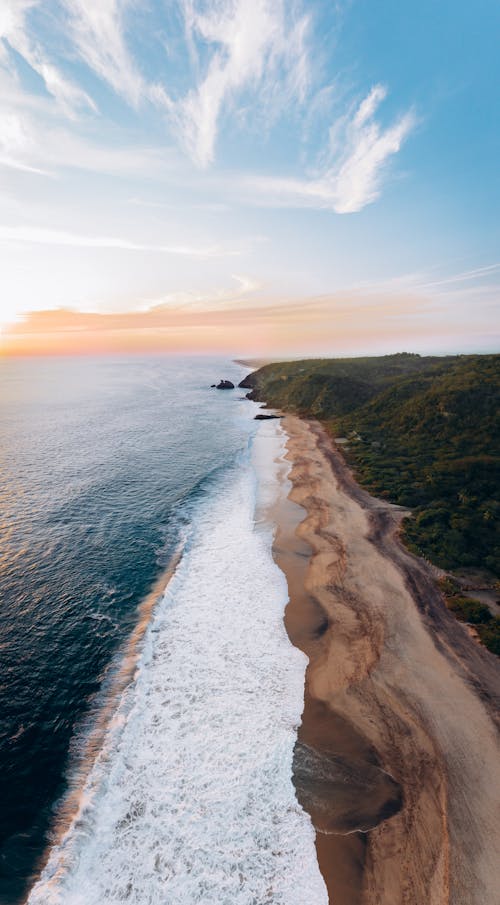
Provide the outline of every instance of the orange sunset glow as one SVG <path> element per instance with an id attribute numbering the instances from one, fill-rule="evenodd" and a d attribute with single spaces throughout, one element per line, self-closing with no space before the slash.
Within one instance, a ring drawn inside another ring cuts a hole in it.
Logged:
<path id="1" fill-rule="evenodd" d="M 4 326 L 0 336 L 0 351 L 3 356 L 26 355 L 169 352 L 174 353 L 221 353 L 254 355 L 347 354 L 408 346 L 439 351 L 455 341 L 463 341 L 460 321 L 450 325 L 446 305 L 437 306 L 432 299 L 412 294 L 386 296 L 351 292 L 300 300 L 258 301 L 237 307 L 229 303 L 219 306 L 208 303 L 205 309 L 198 304 L 156 306 L 145 311 L 121 313 L 89 313 L 63 309 L 31 312 Z M 475 342 L 484 342 L 488 334 L 487 320 L 478 318 L 474 335 Z"/>

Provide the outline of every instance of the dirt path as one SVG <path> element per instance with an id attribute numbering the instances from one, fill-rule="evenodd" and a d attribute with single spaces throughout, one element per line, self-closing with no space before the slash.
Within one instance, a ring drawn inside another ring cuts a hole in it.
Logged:
<path id="1" fill-rule="evenodd" d="M 495 722 L 500 694 L 500 672 L 497 659 L 474 643 L 445 608 L 426 564 L 407 553 L 396 538 L 402 512 L 362 491 L 319 424 L 287 416 L 282 423 L 288 434 L 288 457 L 292 464 L 289 510 L 281 516 L 276 542 L 276 559 L 287 575 L 291 595 L 285 622 L 292 641 L 309 655 L 304 716 L 295 757 L 295 780 L 299 799 L 310 812 L 316 827 L 319 862 L 335 905 L 500 905 L 498 854 L 500 850 L 500 752 Z"/>

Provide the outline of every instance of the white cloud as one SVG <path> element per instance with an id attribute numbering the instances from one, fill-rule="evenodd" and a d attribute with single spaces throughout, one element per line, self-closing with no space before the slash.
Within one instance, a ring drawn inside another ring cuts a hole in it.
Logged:
<path id="1" fill-rule="evenodd" d="M 282 0 L 220 0 L 199 12 L 199 6 L 191 0 L 182 0 L 188 45 L 196 59 L 197 41 L 214 48 L 206 73 L 186 96 L 174 105 L 169 101 L 166 105 L 186 147 L 195 161 L 204 166 L 212 162 L 220 119 L 223 109 L 234 104 L 238 93 L 246 89 L 261 87 L 261 103 L 266 104 L 266 88 L 272 95 L 278 82 L 299 98 L 303 98 L 307 86 L 308 70 L 305 42 L 308 19 L 303 16 L 290 26 Z"/>
<path id="2" fill-rule="evenodd" d="M 174 99 L 169 86 L 147 80 L 140 71 L 127 44 L 127 28 L 131 27 L 130 11 L 139 8 L 133 0 L 0 0 L 0 44 L 8 56 L 0 56 L 0 77 L 5 78 L 10 65 L 10 83 L 15 84 L 15 67 L 8 48 L 15 48 L 40 75 L 48 91 L 58 100 L 58 108 L 48 99 L 26 94 L 21 104 L 8 102 L 3 115 L 6 125 L 5 136 L 0 138 L 0 165 L 46 175 L 53 168 L 81 167 L 97 171 L 159 175 L 167 156 L 158 150 L 116 148 L 116 136 L 109 136 L 107 147 L 88 140 L 89 120 L 62 126 L 61 113 L 72 116 L 83 104 L 95 114 L 96 107 L 87 93 L 61 73 L 61 61 L 78 58 L 135 109 L 146 101 L 165 112 L 177 138 L 197 164 L 204 168 L 213 161 L 223 115 L 229 112 L 237 126 L 252 115 L 254 128 L 285 110 L 290 117 L 307 95 L 310 87 L 309 16 L 298 12 L 300 0 L 177 0 L 184 22 L 183 48 L 189 52 L 184 76 L 195 79 L 195 85 Z M 317 171 L 308 177 L 288 178 L 263 177 L 243 180 L 253 204 L 320 207 L 343 213 L 357 212 L 379 196 L 389 160 L 397 154 L 416 123 L 414 115 L 409 111 L 385 127 L 378 120 L 378 111 L 387 94 L 385 86 L 375 85 L 356 107 L 336 119 L 329 130 L 329 141 Z M 56 66 L 42 40 L 59 49 Z M 43 29 L 32 15 L 45 16 Z M 321 97 L 329 97 L 324 86 L 318 90 Z M 53 24 L 55 39 L 46 38 Z"/>
<path id="3" fill-rule="evenodd" d="M 0 166 L 5 167 L 23 172 L 38 175 L 49 176 L 53 175 L 48 171 L 25 163 L 8 155 L 0 153 Z"/>
<path id="4" fill-rule="evenodd" d="M 6 51 L 7 46 L 13 48 L 42 79 L 48 92 L 60 103 L 67 113 L 72 114 L 75 109 L 85 106 L 95 110 L 95 104 L 86 92 L 66 78 L 61 72 L 49 59 L 39 43 L 30 39 L 27 18 L 31 10 L 39 4 L 40 0 L 3 0 L 0 9 L 0 41 L 3 48 L 2 61 L 7 66 L 8 55 Z"/>
<path id="5" fill-rule="evenodd" d="M 30 142 L 29 136 L 27 134 L 23 118 L 14 112 L 4 111 L 0 111 L 0 147 L 9 154 L 11 152 L 16 153 L 25 151 Z"/>
<path id="6" fill-rule="evenodd" d="M 124 97 L 132 106 L 137 107 L 147 90 L 147 85 L 137 68 L 127 48 L 125 33 L 125 13 L 131 5 L 130 0 L 61 0 L 67 13 L 69 34 L 78 53 L 84 63 L 113 88 L 116 93 Z"/>
<path id="7" fill-rule="evenodd" d="M 339 213 L 348 213 L 358 211 L 376 199 L 380 193 L 384 167 L 389 158 L 399 151 L 404 141 L 415 125 L 415 118 L 412 112 L 406 113 L 391 126 L 384 129 L 373 119 L 378 107 L 386 95 L 386 89 L 379 85 L 374 87 L 360 105 L 352 121 L 347 127 L 345 148 L 340 165 L 335 166 L 325 174 L 326 182 L 333 186 L 335 199 L 334 209 Z"/>
<path id="8" fill-rule="evenodd" d="M 204 259 L 238 255 L 240 250 L 221 245 L 201 246 L 158 244 L 145 244 L 122 238 L 106 236 L 87 236 L 65 231 L 37 227 L 0 225 L 0 241 L 75 247 L 79 248 L 110 249 L 144 252 L 152 252 L 192 257 Z"/>
<path id="9" fill-rule="evenodd" d="M 431 280 L 421 284 L 421 288 L 433 288 L 450 284 L 454 284 L 472 281 L 481 281 L 499 273 L 500 269 L 500 263 L 495 263 L 490 265 L 487 265 L 470 270 L 461 272 L 451 276 L 435 280 Z"/>
<path id="10" fill-rule="evenodd" d="M 421 298 L 429 298 L 438 299 L 449 297 L 456 299 L 471 295 L 478 303 L 481 298 L 486 298 L 491 294 L 495 296 L 497 305 L 500 291 L 499 279 L 500 275 L 500 262 L 481 266 L 472 269 L 440 276 L 430 272 L 422 272 L 404 273 L 398 276 L 394 276 L 377 282 L 359 282 L 351 287 L 356 290 L 363 291 L 375 290 L 380 293 L 408 292 Z"/>
<path id="11" fill-rule="evenodd" d="M 58 0 L 52 7 L 53 18 L 50 22 L 52 29 L 59 22 L 66 40 L 64 51 L 78 54 L 83 62 L 101 79 L 109 84 L 117 94 L 123 96 L 132 106 L 137 107 L 141 99 L 148 94 L 149 87 L 138 70 L 127 48 L 125 34 L 125 14 L 132 0 Z M 48 91 L 64 106 L 69 113 L 83 105 L 97 112 L 95 103 L 85 91 L 64 76 L 61 71 L 49 58 L 39 41 L 33 39 L 29 13 L 36 8 L 44 12 L 44 0 L 1 0 L 0 15 L 0 37 L 12 47 L 42 78 Z"/>
<path id="12" fill-rule="evenodd" d="M 153 178 L 164 180 L 169 177 L 179 162 L 177 158 L 169 149 L 134 146 L 121 146 L 115 141 L 114 145 L 96 142 L 79 133 L 76 129 L 61 124 L 61 117 L 54 116 L 41 98 L 28 104 L 26 96 L 9 95 L 8 86 L 0 77 L 0 91 L 6 98 L 3 110 L 0 106 L 0 165 L 25 172 L 54 177 L 63 169 L 76 169 L 121 176 Z"/>
<path id="13" fill-rule="evenodd" d="M 49 58 L 49 52 L 41 43 L 41 35 L 51 26 L 56 37 L 58 26 L 64 31 L 58 38 L 60 50 L 68 57 L 80 54 L 85 63 L 110 84 L 131 103 L 137 103 L 142 92 L 147 92 L 147 86 L 135 69 L 124 44 L 122 16 L 127 3 L 121 0 L 56 0 L 51 4 L 36 0 L 0 0 L 0 166 L 38 175 L 53 176 L 62 168 L 77 168 L 91 171 L 133 176 L 160 177 L 171 171 L 172 156 L 167 149 L 120 145 L 116 134 L 99 142 L 82 134 L 82 127 L 89 133 L 89 119 L 75 123 L 75 111 L 84 105 L 94 113 L 99 112 L 88 94 L 65 77 Z M 16 71 L 12 48 L 43 78 L 47 91 L 58 101 L 56 106 L 50 98 L 26 91 Z M 44 32 L 39 27 L 40 17 L 36 22 L 29 14 L 36 12 L 44 17 Z M 100 134 L 107 132 L 101 123 Z"/>
<path id="14" fill-rule="evenodd" d="M 386 87 L 379 84 L 373 87 L 365 99 L 360 104 L 354 116 L 354 126 L 359 129 L 365 125 L 368 121 L 372 119 L 379 105 L 387 96 L 387 91 Z"/>
<path id="15" fill-rule="evenodd" d="M 187 309 L 192 312 L 199 310 L 204 311 L 209 303 L 216 310 L 224 310 L 231 307 L 237 302 L 261 289 L 262 284 L 254 279 L 247 276 L 239 276 L 233 273 L 230 278 L 236 282 L 236 286 L 229 288 L 200 291 L 189 290 L 172 292 L 153 299 L 143 299 L 143 310 L 155 311 L 170 307 L 181 309 Z"/>
<path id="16" fill-rule="evenodd" d="M 404 114 L 390 126 L 383 128 L 374 118 L 380 104 L 386 97 L 386 89 L 378 84 L 369 93 L 350 116 L 343 117 L 330 128 L 330 146 L 325 157 L 326 161 L 320 174 L 310 179 L 298 179 L 257 177 L 247 182 L 247 189 L 257 190 L 267 204 L 281 204 L 287 206 L 306 206 L 330 209 L 338 213 L 351 213 L 359 211 L 379 197 L 387 164 L 390 158 L 397 153 L 416 124 L 416 119 L 412 111 Z"/>
<path id="17" fill-rule="evenodd" d="M 33 149 L 33 139 L 26 118 L 10 110 L 0 110 L 0 166 L 46 176 L 51 175 L 49 171 L 37 165 L 35 161 L 30 159 Z"/>

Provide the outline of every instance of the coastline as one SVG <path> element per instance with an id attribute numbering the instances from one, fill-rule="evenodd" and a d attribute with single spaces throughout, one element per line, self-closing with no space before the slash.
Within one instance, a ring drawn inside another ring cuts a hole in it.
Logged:
<path id="1" fill-rule="evenodd" d="M 500 774 L 494 707 L 499 695 L 498 669 L 493 657 L 474 643 L 444 607 L 429 567 L 406 551 L 397 539 L 402 510 L 371 497 L 356 484 L 344 461 L 318 423 L 287 415 L 281 423 L 287 436 L 290 494 L 275 504 L 275 559 L 287 578 L 290 599 L 284 621 L 291 641 L 308 655 L 303 716 L 294 757 L 294 780 L 299 801 L 312 816 L 319 865 L 334 905 L 428 905 L 493 903 L 497 894 L 495 851 L 500 841 L 496 813 Z"/>
<path id="2" fill-rule="evenodd" d="M 85 791 L 92 770 L 100 756 L 118 708 L 120 699 L 134 678 L 140 658 L 143 642 L 155 609 L 165 594 L 183 555 L 183 541 L 172 554 L 167 565 L 154 582 L 151 589 L 137 607 L 137 622 L 130 636 L 119 650 L 109 668 L 109 674 L 94 704 L 73 743 L 78 753 L 71 758 L 67 772 L 67 788 L 60 801 L 56 803 L 48 842 L 35 863 L 33 871 L 28 881 L 26 890 L 18 905 L 26 905 L 30 900 L 31 893 L 41 879 L 53 851 L 62 845 L 65 837 L 80 817 L 88 803 Z"/>
<path id="3" fill-rule="evenodd" d="M 298 804 L 292 783 L 293 750 L 303 703 L 303 687 L 306 658 L 290 644 L 282 619 L 287 600 L 286 580 L 271 556 L 273 526 L 264 515 L 281 490 L 281 476 L 288 470 L 283 458 L 283 434 L 265 427 L 257 432 L 265 441 L 250 445 L 252 459 L 233 466 L 230 473 L 200 502 L 192 538 L 161 600 L 152 608 L 132 681 L 127 685 L 81 796 L 82 808 L 63 838 L 53 847 L 43 873 L 30 892 L 28 902 L 78 903 L 83 888 L 89 905 L 111 900 L 160 901 L 167 893 L 173 900 L 249 902 L 272 900 L 300 905 L 324 905 L 328 898 L 315 856 L 314 833 L 309 817 Z"/>

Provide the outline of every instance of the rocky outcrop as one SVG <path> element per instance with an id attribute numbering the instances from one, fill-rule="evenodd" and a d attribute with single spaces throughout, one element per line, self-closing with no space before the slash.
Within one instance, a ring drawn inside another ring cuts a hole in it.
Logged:
<path id="1" fill-rule="evenodd" d="M 234 384 L 231 381 L 227 380 L 221 379 L 219 383 L 214 387 L 220 390 L 224 390 L 233 389 L 235 388 Z"/>
<path id="2" fill-rule="evenodd" d="M 246 398 L 255 401 L 261 401 L 258 390 L 257 385 L 257 381 L 255 375 L 259 372 L 255 371 L 249 374 L 238 384 L 239 388 L 250 390 L 246 394 Z"/>
<path id="3" fill-rule="evenodd" d="M 280 418 L 283 416 L 276 414 L 264 414 L 260 413 L 262 414 L 257 414 L 254 419 L 255 420 L 268 420 Z"/>
<path id="4" fill-rule="evenodd" d="M 239 389 L 240 388 L 247 389 L 252 389 L 255 387 L 255 383 L 252 379 L 253 374 L 252 373 L 248 375 L 238 384 Z"/>

